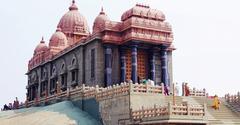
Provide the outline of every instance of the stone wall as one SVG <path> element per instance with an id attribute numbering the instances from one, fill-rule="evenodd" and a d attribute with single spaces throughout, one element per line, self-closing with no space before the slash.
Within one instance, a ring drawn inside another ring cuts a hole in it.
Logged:
<path id="1" fill-rule="evenodd" d="M 32 85 L 33 84 L 38 84 L 38 95 L 40 95 L 41 82 L 45 79 L 48 81 L 48 89 L 49 91 L 50 90 L 50 81 L 53 76 L 52 72 L 54 68 L 56 72 L 54 76 L 55 76 L 60 84 L 61 80 L 61 74 L 63 73 L 67 73 L 67 87 L 73 87 L 70 85 L 75 84 L 80 85 L 84 83 L 85 84 L 89 86 L 94 86 L 98 84 L 100 86 L 104 86 L 104 54 L 103 47 L 102 43 L 98 40 L 94 40 L 84 45 L 77 46 L 77 47 L 67 52 L 59 57 L 55 57 L 54 59 L 39 66 L 29 72 L 28 71 L 29 81 L 28 86 Z M 95 72 L 95 77 L 91 79 L 91 70 L 90 72 L 91 66 L 91 50 L 95 48 L 95 60 L 94 64 Z M 76 82 L 72 83 L 72 72 L 71 74 L 72 69 L 76 69 L 78 70 L 78 74 Z M 34 73 L 37 78 L 34 82 L 29 80 L 33 75 Z M 119 82 L 118 81 L 117 77 L 119 77 L 117 71 L 116 73 L 115 78 L 115 82 Z M 118 52 L 117 54 L 118 49 L 116 48 L 114 51 L 115 55 L 118 56 Z M 116 70 L 117 70 L 119 64 L 117 62 L 114 66 Z M 46 76 L 46 77 L 43 76 L 43 72 L 45 72 Z M 73 59 L 75 63 L 73 65 Z M 49 92 L 47 93 L 50 94 Z"/>
<path id="2" fill-rule="evenodd" d="M 100 41 L 96 40 L 96 41 L 89 43 L 85 46 L 84 51 L 85 56 L 84 54 L 85 60 L 84 58 L 85 63 L 83 64 L 85 64 L 84 69 L 85 67 L 85 84 L 89 86 L 94 86 L 98 84 L 100 85 L 98 86 L 103 86 L 105 85 L 99 83 L 104 83 L 104 51 L 102 43 Z M 91 50 L 94 49 L 95 49 L 95 77 L 93 78 L 91 78 Z"/>
<path id="3" fill-rule="evenodd" d="M 130 116 L 129 112 L 130 114 L 129 102 L 130 104 L 129 95 L 122 95 L 124 96 L 120 96 L 105 100 L 100 101 L 99 104 L 100 112 L 104 125 L 118 125 L 118 123 L 120 123 L 124 124 L 124 123 L 129 121 Z"/>

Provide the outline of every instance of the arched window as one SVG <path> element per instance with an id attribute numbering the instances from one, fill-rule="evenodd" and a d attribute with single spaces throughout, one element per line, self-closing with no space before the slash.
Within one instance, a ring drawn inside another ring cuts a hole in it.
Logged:
<path id="1" fill-rule="evenodd" d="M 71 84 L 74 88 L 77 84 L 78 80 L 78 69 L 76 63 L 77 65 L 77 61 L 75 56 L 74 56 L 71 62 L 71 68 L 72 66 L 71 73 Z"/>
<path id="2" fill-rule="evenodd" d="M 62 70 L 65 70 L 65 64 L 63 63 L 61 67 Z"/>
<path id="3" fill-rule="evenodd" d="M 71 65 L 75 65 L 76 64 L 76 60 L 77 59 L 73 58 L 71 64 Z"/>

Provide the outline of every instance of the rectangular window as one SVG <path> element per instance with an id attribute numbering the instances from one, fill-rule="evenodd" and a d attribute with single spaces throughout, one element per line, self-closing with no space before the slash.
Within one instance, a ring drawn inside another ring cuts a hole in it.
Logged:
<path id="1" fill-rule="evenodd" d="M 65 80 L 64 75 L 61 75 L 61 84 L 63 87 Z"/>
<path id="2" fill-rule="evenodd" d="M 92 49 L 91 52 L 91 78 L 94 78 L 95 76 L 95 49 Z"/>
<path id="3" fill-rule="evenodd" d="M 76 70 L 72 71 L 72 82 L 76 80 L 76 71 L 74 71 Z"/>
<path id="4" fill-rule="evenodd" d="M 67 84 L 67 73 L 63 74 L 61 76 L 61 84 L 62 86 L 66 86 Z"/>
<path id="5" fill-rule="evenodd" d="M 52 79 L 51 78 L 50 85 L 50 93 L 53 94 L 55 93 L 56 89 L 57 79 L 59 78 L 56 77 Z"/>

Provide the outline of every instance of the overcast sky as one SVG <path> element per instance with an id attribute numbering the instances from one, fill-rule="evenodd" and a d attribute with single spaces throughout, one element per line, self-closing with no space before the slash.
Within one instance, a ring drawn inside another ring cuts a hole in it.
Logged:
<path id="1" fill-rule="evenodd" d="M 211 95 L 217 94 L 222 96 L 226 93 L 237 93 L 240 89 L 240 58 L 240 31 L 240 9 L 238 0 L 161 0 L 85 0 L 75 0 L 81 14 L 85 16 L 91 30 L 94 19 L 99 13 L 102 5 L 106 13 L 112 21 L 119 21 L 123 12 L 131 8 L 137 3 L 143 3 L 148 4 L 152 8 L 161 10 L 165 13 L 166 19 L 172 26 L 174 35 L 174 44 L 177 49 L 173 54 L 173 63 L 174 81 L 181 83 L 185 81 L 189 83 L 191 87 L 202 88 L 206 88 Z M 34 49 L 43 35 L 47 44 L 51 36 L 55 31 L 60 18 L 67 12 L 72 0 L 6 0 L 1 2 L 0 7 L 0 41 L 1 45 L 0 54 L 0 75 L 0 106 L 11 101 L 17 96 L 21 101 L 25 100 L 27 80 L 26 76 L 28 60 L 32 57 Z"/>

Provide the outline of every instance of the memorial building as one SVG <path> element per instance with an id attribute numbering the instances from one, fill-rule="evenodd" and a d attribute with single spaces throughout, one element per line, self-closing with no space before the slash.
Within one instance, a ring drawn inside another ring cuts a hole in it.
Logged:
<path id="1" fill-rule="evenodd" d="M 73 1 L 68 11 L 63 15 L 58 24 L 55 32 L 47 43 L 43 38 L 36 47 L 34 51 L 33 56 L 29 61 L 27 76 L 28 74 L 27 96 L 30 101 L 37 97 L 42 97 L 46 94 L 51 95 L 57 92 L 57 83 L 59 83 L 62 91 L 66 91 L 69 88 L 73 88 L 79 85 L 84 84 L 88 86 L 96 86 L 105 87 L 123 82 L 131 81 L 134 83 L 138 83 L 145 79 L 150 79 L 157 85 L 163 82 L 165 86 L 169 86 L 172 81 L 172 52 L 174 48 L 172 44 L 173 36 L 171 25 L 166 20 L 166 18 L 163 12 L 159 10 L 152 9 L 148 6 L 138 4 L 132 8 L 123 13 L 119 22 L 111 21 L 104 10 L 102 9 L 96 17 L 92 28 L 92 32 L 90 32 L 87 20 L 80 12 L 74 0 Z"/>

